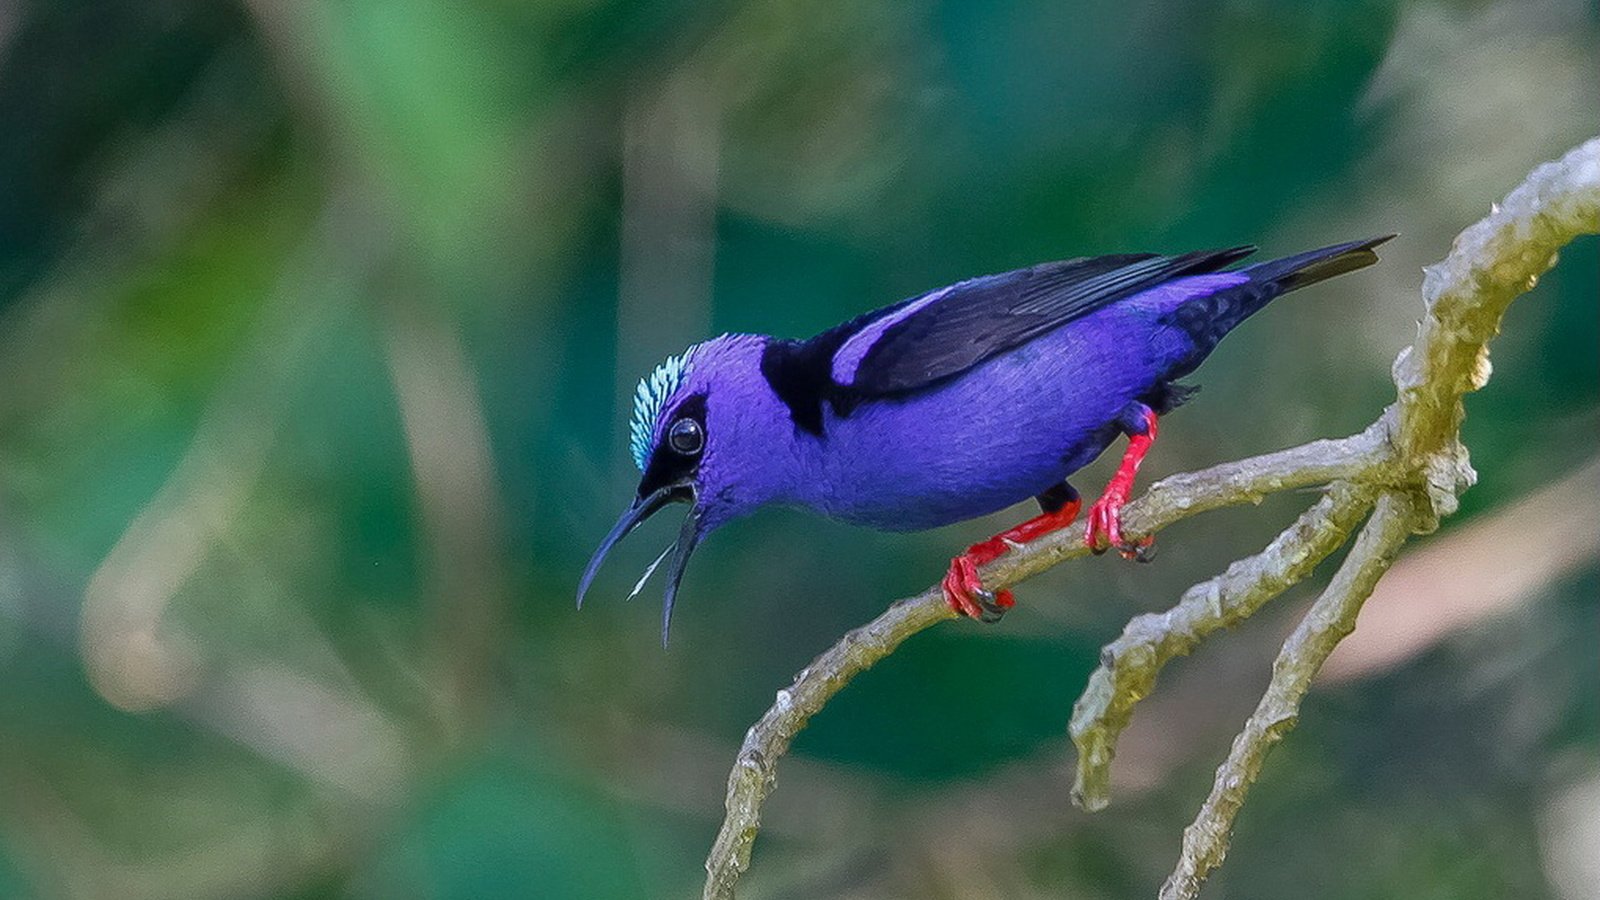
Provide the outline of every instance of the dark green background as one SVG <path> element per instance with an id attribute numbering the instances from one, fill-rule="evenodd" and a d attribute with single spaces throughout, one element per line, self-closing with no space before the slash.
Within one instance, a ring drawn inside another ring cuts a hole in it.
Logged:
<path id="1" fill-rule="evenodd" d="M 1298 295 L 1243 327 L 1196 376 L 1206 391 L 1168 422 L 1145 471 L 1153 477 L 1362 428 L 1392 396 L 1388 364 L 1414 333 L 1421 268 L 1529 170 L 1595 131 L 1600 25 L 1593 3 L 1568 0 L 801 3 L 394 0 L 0 2 L 0 897 L 662 897 L 695 895 L 736 744 L 779 687 L 839 634 L 937 578 L 948 555 L 1009 517 L 912 536 L 883 536 L 778 511 L 718 533 L 690 566 L 669 651 L 657 645 L 657 588 L 619 602 L 673 526 L 654 522 L 613 557 L 581 615 L 571 608 L 577 572 L 635 485 L 623 437 L 632 382 L 665 354 L 722 330 L 807 335 L 863 310 L 964 277 L 1077 254 L 1256 244 L 1273 254 L 1399 230 L 1380 267 Z M 1128 620 L 1257 548 L 1310 500 L 1303 493 L 1188 521 L 1166 532 L 1155 566 L 1084 560 L 1025 585 L 1003 625 L 948 624 L 917 638 L 818 716 L 786 762 L 744 894 L 751 897 L 1150 897 L 1308 587 L 1173 669 L 1127 739 L 1115 805 L 1093 818 L 1070 809 L 1066 718 L 1098 651 Z M 1597 824 L 1596 552 L 1591 518 L 1577 558 L 1401 663 L 1319 689 L 1247 806 L 1214 897 L 1593 897 L 1571 874 Z M 1508 318 L 1488 389 L 1470 398 L 1466 436 L 1482 480 L 1434 543 L 1449 565 L 1453 537 L 1593 460 L 1600 405 L 1597 242 L 1581 240 Z M 1391 596 L 1424 612 L 1460 597 Z M 1105 459 L 1077 480 L 1090 490 L 1110 472 Z M 1534 544 L 1520 557 L 1535 567 L 1558 547 Z"/>

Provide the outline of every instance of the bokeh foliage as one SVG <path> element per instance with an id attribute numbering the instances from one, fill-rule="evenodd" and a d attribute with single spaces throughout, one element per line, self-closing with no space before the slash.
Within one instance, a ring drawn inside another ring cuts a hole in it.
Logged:
<path id="1" fill-rule="evenodd" d="M 43 0 L 0 10 L 0 438 L 0 895 L 68 897 L 629 897 L 691 894 L 720 809 L 723 772 L 745 727 L 810 656 L 893 597 L 919 589 L 990 522 L 890 538 L 777 511 L 722 532 L 694 559 L 669 652 L 657 647 L 651 599 L 617 603 L 671 526 L 644 529 L 608 569 L 582 616 L 570 608 L 578 568 L 633 486 L 621 431 L 632 380 L 661 356 L 724 329 L 805 335 L 866 309 L 964 276 L 1085 253 L 1260 243 L 1268 253 L 1399 230 L 1382 267 L 1299 296 L 1239 331 L 1198 375 L 1207 390 L 1171 422 L 1147 470 L 1157 475 L 1359 428 L 1392 394 L 1386 367 L 1416 319 L 1417 270 L 1522 174 L 1593 131 L 1600 16 L 1581 1 L 1136 0 L 1130 3 L 567 2 Z M 800 740 L 746 888 L 752 897 L 1135 896 L 1150 894 L 1263 672 L 1278 625 L 1258 621 L 1195 658 L 1125 756 L 1137 788 L 1096 818 L 1067 811 L 1064 720 L 1100 647 L 1134 611 L 1158 607 L 1281 528 L 1298 501 L 1282 498 L 1172 528 L 1156 566 L 1071 565 L 1030 586 L 999 629 L 956 623 L 918 639 L 849 689 Z M 1600 777 L 1593 640 L 1599 567 L 1592 551 L 1497 614 L 1392 668 L 1323 690 L 1259 787 L 1213 893 L 1230 897 L 1575 897 L 1563 866 L 1573 794 Z M 1600 247 L 1582 241 L 1508 321 L 1490 389 L 1471 398 L 1465 435 L 1482 478 L 1440 542 L 1592 459 L 1600 409 Z"/>

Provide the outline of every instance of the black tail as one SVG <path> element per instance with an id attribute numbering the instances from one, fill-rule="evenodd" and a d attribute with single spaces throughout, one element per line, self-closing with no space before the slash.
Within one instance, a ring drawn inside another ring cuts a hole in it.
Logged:
<path id="1" fill-rule="evenodd" d="M 1229 331 L 1280 295 L 1375 263 L 1379 259 L 1373 249 L 1396 236 L 1392 234 L 1376 238 L 1340 244 L 1242 268 L 1236 271 L 1249 279 L 1246 283 L 1191 300 L 1172 313 L 1172 320 L 1192 335 L 1197 353 L 1177 374 L 1186 374 L 1204 358 Z"/>
<path id="2" fill-rule="evenodd" d="M 1305 287 L 1342 274 L 1369 266 L 1379 261 L 1374 249 L 1397 235 L 1391 234 L 1371 239 L 1340 244 L 1246 267 L 1239 271 L 1250 276 L 1252 283 L 1271 285 L 1277 290 L 1272 296 Z"/>
<path id="3" fill-rule="evenodd" d="M 1373 249 L 1396 236 L 1392 234 L 1367 240 L 1344 243 L 1242 268 L 1236 271 L 1250 279 L 1245 283 L 1188 301 L 1172 313 L 1170 321 L 1190 333 L 1194 343 L 1194 352 L 1171 370 L 1169 380 L 1185 376 L 1194 370 L 1229 331 L 1282 294 L 1373 264 L 1379 260 Z"/>

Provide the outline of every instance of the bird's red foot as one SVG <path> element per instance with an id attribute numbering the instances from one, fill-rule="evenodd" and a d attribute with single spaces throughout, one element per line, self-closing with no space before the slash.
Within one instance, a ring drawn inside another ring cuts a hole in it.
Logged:
<path id="1" fill-rule="evenodd" d="M 959 614 L 991 623 L 999 620 L 1007 610 L 1014 605 L 1014 596 L 1010 590 L 992 592 L 984 588 L 977 572 L 977 565 L 990 560 L 977 558 L 970 551 L 952 559 L 949 570 L 941 583 L 946 602 Z"/>
<path id="2" fill-rule="evenodd" d="M 1067 527 L 1076 519 L 1081 505 L 1069 488 L 1072 498 L 1056 511 L 1044 513 L 987 540 L 969 547 L 965 553 L 952 559 L 949 569 L 941 584 L 946 602 L 959 614 L 991 623 L 999 620 L 1006 610 L 1014 606 L 1014 596 L 1011 590 L 989 591 L 983 585 L 976 568 L 1000 557 L 1012 547 L 1026 543 L 1052 531 Z"/>
<path id="3" fill-rule="evenodd" d="M 1131 492 L 1139 466 L 1157 436 L 1157 418 L 1154 412 L 1145 407 L 1142 414 L 1143 433 L 1130 435 L 1129 444 L 1117 472 L 1110 481 L 1099 499 L 1092 505 L 1085 535 L 1085 544 L 1096 555 L 1114 547 L 1125 559 L 1147 562 L 1154 557 L 1153 536 L 1130 542 L 1124 540 L 1121 529 L 1121 511 Z"/>
<path id="4" fill-rule="evenodd" d="M 1101 554 L 1114 547 L 1123 558 L 1143 562 L 1151 560 L 1154 555 L 1154 537 L 1148 536 L 1136 541 L 1124 541 L 1121 530 L 1121 511 L 1127 500 L 1127 490 L 1120 489 L 1113 483 L 1091 507 L 1085 538 L 1085 543 L 1094 554 Z"/>

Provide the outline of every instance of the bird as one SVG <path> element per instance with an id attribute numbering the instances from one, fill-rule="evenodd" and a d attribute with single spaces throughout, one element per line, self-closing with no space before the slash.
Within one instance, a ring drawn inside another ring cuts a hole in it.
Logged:
<path id="1" fill-rule="evenodd" d="M 1085 541 L 1097 554 L 1113 548 L 1129 559 L 1147 559 L 1151 540 L 1126 541 L 1120 519 L 1142 461 L 1157 437 L 1159 421 L 1191 398 L 1198 386 L 1182 384 L 1230 331 L 1278 296 L 1378 262 L 1375 250 L 1393 234 L 1232 268 L 1258 249 L 1250 245 L 1169 255 L 1142 253 L 1080 257 L 962 281 L 879 308 L 802 341 L 747 333 L 724 333 L 668 358 L 641 380 L 635 392 L 628 444 L 641 476 L 633 500 L 596 548 L 578 584 L 578 607 L 610 550 L 645 520 L 671 504 L 689 505 L 676 539 L 646 570 L 633 595 L 669 555 L 660 632 L 665 647 L 679 585 L 691 553 L 710 531 L 772 504 L 804 508 L 834 519 L 885 531 L 923 530 L 984 516 L 1034 498 L 1041 513 L 954 556 L 940 585 L 946 602 L 959 614 L 993 623 L 1015 603 L 1011 590 L 986 590 L 977 567 L 1077 520 L 1082 499 L 1068 479 L 1124 435 L 1128 441 L 1118 469 L 1090 509 Z"/>

